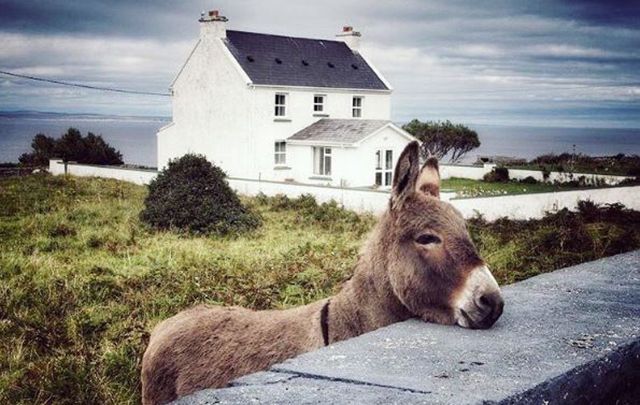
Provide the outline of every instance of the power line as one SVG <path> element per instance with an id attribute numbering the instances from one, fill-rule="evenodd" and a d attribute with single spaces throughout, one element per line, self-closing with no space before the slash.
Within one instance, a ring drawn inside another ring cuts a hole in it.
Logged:
<path id="1" fill-rule="evenodd" d="M 87 89 L 96 90 L 115 92 L 120 93 L 141 95 L 158 96 L 170 96 L 170 93 L 147 92 L 143 91 L 130 90 L 96 86 L 87 85 L 43 78 L 27 75 L 18 74 L 0 70 L 0 74 L 26 79 L 54 84 Z"/>

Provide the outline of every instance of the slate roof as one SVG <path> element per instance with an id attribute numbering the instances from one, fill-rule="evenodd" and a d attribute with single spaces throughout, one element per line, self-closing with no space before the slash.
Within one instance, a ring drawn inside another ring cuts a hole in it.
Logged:
<path id="1" fill-rule="evenodd" d="M 325 142 L 330 143 L 352 144 L 360 141 L 379 129 L 390 123 L 390 121 L 384 120 L 348 119 L 327 119 L 325 118 L 318 121 L 292 135 L 288 140 L 299 141 L 311 141 L 319 143 Z"/>
<path id="2" fill-rule="evenodd" d="M 225 44 L 254 84 L 314 87 L 389 90 L 376 73 L 358 53 L 353 51 L 342 41 L 325 40 L 301 38 L 227 30 Z"/>

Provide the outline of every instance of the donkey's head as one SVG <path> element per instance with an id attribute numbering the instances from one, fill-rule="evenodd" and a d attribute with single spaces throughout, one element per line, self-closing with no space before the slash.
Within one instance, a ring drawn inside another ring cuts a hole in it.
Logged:
<path id="1" fill-rule="evenodd" d="M 446 324 L 456 324 L 468 328 L 490 328 L 502 313 L 504 303 L 497 283 L 471 241 L 464 219 L 452 205 L 439 199 L 440 179 L 437 160 L 431 157 L 420 169 L 419 158 L 419 145 L 415 141 L 405 148 L 396 165 L 390 206 L 380 240 L 386 252 L 388 275 L 394 294 L 411 313 L 425 321 Z"/>

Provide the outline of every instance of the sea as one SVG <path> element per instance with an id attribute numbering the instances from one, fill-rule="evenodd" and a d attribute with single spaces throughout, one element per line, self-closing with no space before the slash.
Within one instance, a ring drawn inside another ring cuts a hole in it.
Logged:
<path id="1" fill-rule="evenodd" d="M 157 146 L 156 135 L 157 130 L 171 121 L 169 117 L 130 117 L 87 114 L 71 114 L 28 112 L 0 112 L 0 162 L 17 162 L 20 155 L 29 151 L 32 138 L 39 132 L 57 138 L 70 127 L 78 128 L 83 134 L 90 132 L 102 135 L 105 140 L 121 152 L 125 163 L 155 167 Z M 619 153 L 640 155 L 640 129 L 598 128 L 568 128 L 488 125 L 470 125 L 468 126 L 478 132 L 481 146 L 467 154 L 461 163 L 472 163 L 482 156 L 501 156 L 531 159 L 542 154 L 572 152 L 596 156 L 614 155 Z"/>

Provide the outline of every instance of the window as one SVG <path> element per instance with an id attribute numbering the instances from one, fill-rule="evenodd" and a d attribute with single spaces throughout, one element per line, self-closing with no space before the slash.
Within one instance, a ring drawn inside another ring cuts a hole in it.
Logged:
<path id="1" fill-rule="evenodd" d="M 379 186 L 391 186 L 392 182 L 393 160 L 393 150 L 377 150 L 376 153 L 375 184 Z"/>
<path id="2" fill-rule="evenodd" d="M 274 161 L 276 165 L 282 165 L 286 164 L 286 142 L 284 141 L 277 141 L 274 145 Z"/>
<path id="3" fill-rule="evenodd" d="M 363 117 L 362 116 L 362 111 L 363 97 L 358 96 L 354 96 L 352 102 L 352 117 L 357 118 Z"/>
<path id="4" fill-rule="evenodd" d="M 313 147 L 314 155 L 314 174 L 319 175 L 331 176 L 331 148 L 325 147 Z"/>
<path id="5" fill-rule="evenodd" d="M 313 110 L 315 112 L 323 112 L 324 110 L 324 104 L 325 96 L 323 95 L 314 95 Z"/>
<path id="6" fill-rule="evenodd" d="M 286 94 L 279 93 L 275 93 L 275 116 L 278 117 L 282 117 L 286 116 Z"/>

